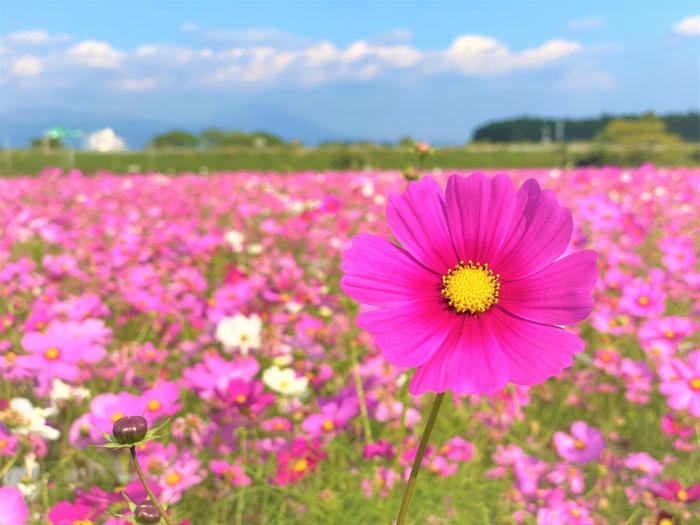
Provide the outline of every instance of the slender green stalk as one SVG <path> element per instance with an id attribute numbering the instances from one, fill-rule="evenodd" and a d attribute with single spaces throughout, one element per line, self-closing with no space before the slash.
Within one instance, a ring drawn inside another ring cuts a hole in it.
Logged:
<path id="1" fill-rule="evenodd" d="M 395 525 L 404 525 L 406 519 L 408 508 L 415 486 L 418 474 L 433 427 L 440 409 L 441 404 L 445 394 L 443 392 L 436 394 L 430 414 L 425 428 L 421 437 L 419 447 L 413 462 L 410 474 L 403 497 L 397 520 Z"/>
<path id="2" fill-rule="evenodd" d="M 360 373 L 359 363 L 357 353 L 356 343 L 353 341 L 350 346 L 353 365 L 353 373 L 360 406 L 361 417 L 366 441 L 369 443 L 373 443 L 373 438 L 369 419 L 364 390 Z"/>
<path id="3" fill-rule="evenodd" d="M 137 459 L 135 447 L 131 446 L 130 449 L 130 453 L 132 461 L 138 476 L 151 501 L 158 511 L 164 521 L 169 525 L 173 525 L 165 511 L 154 495 L 148 483 Z"/>

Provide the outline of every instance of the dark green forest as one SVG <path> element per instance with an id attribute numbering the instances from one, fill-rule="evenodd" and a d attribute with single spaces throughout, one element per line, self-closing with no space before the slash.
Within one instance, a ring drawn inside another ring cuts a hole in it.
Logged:
<path id="1" fill-rule="evenodd" d="M 509 142 L 538 142 L 542 140 L 543 133 L 548 134 L 554 141 L 558 138 L 556 129 L 557 123 L 563 123 L 563 139 L 568 142 L 575 141 L 588 141 L 604 130 L 609 122 L 616 119 L 641 119 L 650 115 L 616 115 L 604 114 L 596 118 L 573 119 L 567 118 L 563 119 L 528 117 L 522 117 L 490 122 L 476 129 L 472 138 L 476 141 L 484 141 L 500 143 Z M 657 116 L 665 123 L 667 132 L 681 136 L 684 141 L 695 142 L 700 141 L 700 112 L 675 113 Z"/>

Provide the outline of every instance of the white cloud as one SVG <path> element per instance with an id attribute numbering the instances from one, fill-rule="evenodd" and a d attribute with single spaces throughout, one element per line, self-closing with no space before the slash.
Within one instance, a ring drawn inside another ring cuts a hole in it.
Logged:
<path id="1" fill-rule="evenodd" d="M 199 28 L 197 24 L 193 22 L 188 21 L 183 23 L 180 30 L 186 33 L 192 33 L 198 31 Z"/>
<path id="2" fill-rule="evenodd" d="M 64 43 L 70 41 L 71 39 L 70 35 L 64 34 L 52 35 L 42 30 L 27 30 L 8 34 L 3 39 L 12 44 L 19 45 L 44 45 Z"/>
<path id="3" fill-rule="evenodd" d="M 589 17 L 580 19 L 571 20 L 568 25 L 570 29 L 579 30 L 595 29 L 603 26 L 605 22 L 603 18 L 599 17 Z"/>
<path id="4" fill-rule="evenodd" d="M 100 69 L 116 69 L 120 67 L 123 55 L 124 54 L 111 47 L 108 43 L 94 40 L 86 40 L 68 49 L 67 56 L 71 62 L 93 68 Z"/>
<path id="5" fill-rule="evenodd" d="M 593 67 L 582 67 L 570 71 L 558 82 L 557 86 L 559 90 L 577 93 L 586 93 L 606 91 L 613 87 L 614 82 L 611 76 L 604 71 L 598 70 Z"/>
<path id="6" fill-rule="evenodd" d="M 153 78 L 125 78 L 112 83 L 113 87 L 120 91 L 135 92 L 142 92 L 151 90 L 157 86 L 158 84 L 157 80 Z"/>
<path id="7" fill-rule="evenodd" d="M 42 72 L 43 66 L 42 60 L 37 57 L 29 55 L 24 55 L 13 62 L 11 70 L 14 75 L 19 76 L 37 76 Z"/>
<path id="8" fill-rule="evenodd" d="M 306 86 L 343 80 L 363 81 L 398 72 L 419 76 L 453 73 L 471 76 L 502 75 L 516 71 L 541 68 L 565 58 L 581 49 L 580 43 L 559 39 L 548 40 L 539 46 L 521 50 L 511 50 L 501 41 L 483 35 L 461 35 L 447 48 L 432 50 L 420 49 L 408 43 L 411 33 L 401 29 L 341 46 L 327 41 L 313 41 L 273 29 L 249 29 L 241 31 L 215 32 L 200 29 L 190 22 L 183 26 L 197 43 L 189 45 L 144 44 L 128 51 L 116 49 L 104 41 L 86 40 L 66 48 L 53 48 L 42 55 L 34 53 L 16 68 L 26 76 L 41 72 L 54 86 L 80 82 L 90 78 L 112 89 L 135 92 L 157 89 L 253 89 L 285 83 Z M 63 74 L 65 67 L 82 66 L 82 73 L 74 69 L 70 75 Z M 111 71 L 108 76 L 100 76 L 90 70 Z"/>
<path id="9" fill-rule="evenodd" d="M 691 36 L 700 35 L 700 15 L 695 15 L 693 16 L 689 16 L 683 19 L 676 23 L 673 27 L 673 31 L 679 34 L 686 36 Z"/>
<path id="10" fill-rule="evenodd" d="M 581 49 L 580 43 L 557 39 L 546 42 L 538 48 L 534 48 L 514 53 L 500 42 L 492 38 L 478 35 L 464 35 L 456 39 L 445 54 L 449 66 L 453 67 L 467 75 L 484 75 L 506 73 L 514 70 L 539 68 L 569 55 Z"/>

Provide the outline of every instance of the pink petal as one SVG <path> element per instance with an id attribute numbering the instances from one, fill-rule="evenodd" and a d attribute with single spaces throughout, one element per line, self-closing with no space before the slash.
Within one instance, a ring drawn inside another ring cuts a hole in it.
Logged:
<path id="1" fill-rule="evenodd" d="M 458 262 L 452 243 L 445 214 L 442 193 L 440 188 L 433 178 L 427 177 L 420 181 L 410 183 L 405 193 L 392 195 L 387 210 L 387 218 L 392 231 L 403 247 L 416 259 L 437 273 L 443 274 Z"/>
<path id="2" fill-rule="evenodd" d="M 578 323 L 589 315 L 593 306 L 591 291 L 597 276 L 596 262 L 597 258 L 596 252 L 588 250 L 570 255 L 559 260 L 542 270 L 525 278 L 515 281 L 505 281 L 501 282 L 499 306 L 521 317 L 537 322 L 560 325 Z"/>
<path id="3" fill-rule="evenodd" d="M 516 196 L 515 187 L 507 175 L 498 175 L 490 180 L 481 173 L 476 173 L 466 178 L 455 174 L 449 178 L 446 191 L 446 211 L 451 234 L 460 259 L 483 263 L 490 263 L 507 234 L 515 208 Z"/>
<path id="4" fill-rule="evenodd" d="M 507 280 L 516 280 L 530 275 L 547 266 L 561 256 L 569 243 L 573 229 L 573 223 L 570 211 L 559 205 L 553 192 L 549 190 L 542 191 L 535 179 L 529 179 L 517 192 L 516 206 L 508 233 L 490 265 Z"/>
<path id="5" fill-rule="evenodd" d="M 480 316 L 461 316 L 461 326 L 456 325 L 436 354 L 416 370 L 409 387 L 410 393 L 416 395 L 427 391 L 442 392 L 449 390 L 459 393 L 492 394 L 503 388 L 508 383 L 508 367 L 498 345 L 488 329 L 485 319 Z"/>
<path id="6" fill-rule="evenodd" d="M 496 306 L 488 312 L 489 325 L 505 357 L 510 373 L 510 380 L 515 384 L 530 385 L 542 383 L 550 377 L 557 375 L 573 364 L 573 355 L 584 350 L 585 342 L 577 336 L 561 328 L 531 322 L 516 316 Z"/>
<path id="7" fill-rule="evenodd" d="M 427 361 L 437 350 L 448 335 L 459 318 L 449 311 L 445 305 L 437 300 L 433 301 L 418 301 L 361 313 L 356 320 L 357 324 L 372 335 L 388 361 L 400 367 L 417 367 Z"/>
<path id="8" fill-rule="evenodd" d="M 402 249 L 375 235 L 362 234 L 355 237 L 352 242 L 352 246 L 343 256 L 342 269 L 345 275 L 341 280 L 341 287 L 345 293 L 358 302 L 378 306 L 390 306 L 418 299 L 440 298 L 441 277 L 425 268 Z"/>

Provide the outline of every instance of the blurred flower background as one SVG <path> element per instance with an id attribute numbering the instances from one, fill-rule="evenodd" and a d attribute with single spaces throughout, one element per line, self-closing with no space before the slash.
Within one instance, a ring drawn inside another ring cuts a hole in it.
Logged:
<path id="1" fill-rule="evenodd" d="M 482 171 L 489 180 L 504 174 L 519 186 L 531 178 L 572 212 L 573 236 L 563 255 L 591 249 L 599 254 L 591 317 L 570 329 L 586 344 L 562 375 L 535 386 L 509 384 L 488 395 L 448 394 L 428 446 L 407 523 L 659 524 L 698 523 L 700 488 L 700 272 L 698 261 L 700 186 L 700 13 L 696 2 L 410 2 L 107 2 L 4 1 L 0 28 L 0 525 L 124 525 L 137 519 L 130 505 L 148 498 L 124 451 L 102 447 L 116 420 L 141 415 L 159 436 L 136 447 L 146 481 L 177 524 L 389 524 L 394 519 L 433 397 L 410 395 L 411 368 L 388 364 L 375 337 L 359 328 L 356 318 L 378 315 L 342 293 L 340 264 L 360 232 L 396 241 L 387 224 L 387 205 L 415 179 L 444 190 L 450 175 Z"/>

